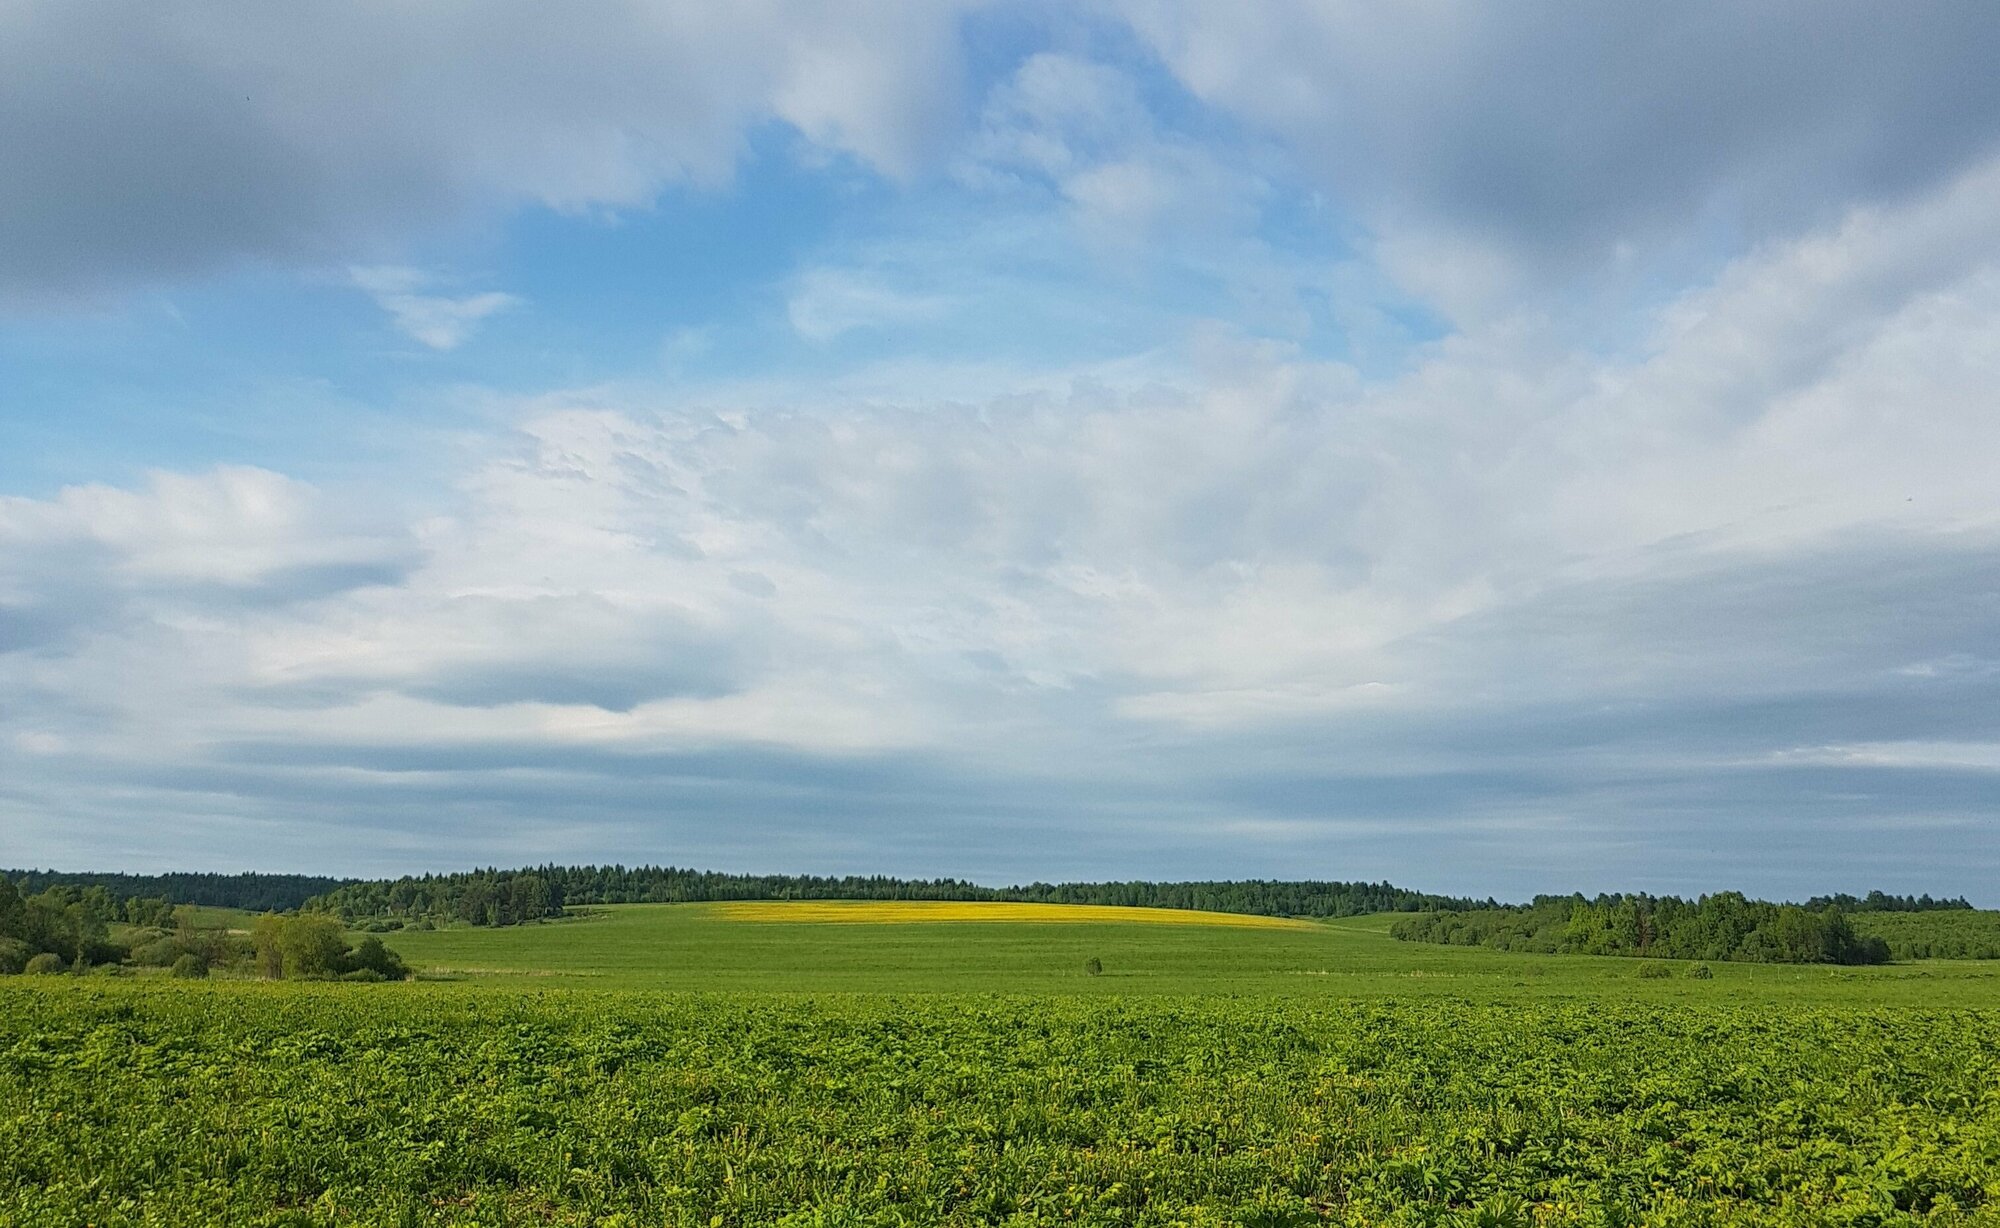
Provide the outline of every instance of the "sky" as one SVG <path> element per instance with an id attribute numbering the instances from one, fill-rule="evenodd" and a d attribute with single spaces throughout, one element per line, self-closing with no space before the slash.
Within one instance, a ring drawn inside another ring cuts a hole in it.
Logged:
<path id="1" fill-rule="evenodd" d="M 557 861 L 1020 880 L 1247 877 L 1363 879 L 1504 899 L 1545 891 L 1930 891 L 2000 907 L 2000 73 L 2000 5 L 1698 0 L 1672 6 L 1148 0 L 357 3 L 306 7 L 148 0 L 0 1 L 0 865 L 382 874 Z"/>

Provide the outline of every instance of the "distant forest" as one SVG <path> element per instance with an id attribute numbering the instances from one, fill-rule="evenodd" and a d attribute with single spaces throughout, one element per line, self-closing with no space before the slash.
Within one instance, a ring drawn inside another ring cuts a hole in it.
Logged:
<path id="1" fill-rule="evenodd" d="M 357 880 L 336 877 L 288 874 L 236 873 L 170 873 L 158 875 L 32 870 L 0 870 L 0 877 L 12 881 L 23 895 L 35 894 L 56 886 L 86 889 L 100 886 L 112 899 L 120 901 L 136 898 L 161 898 L 177 904 L 246 909 L 254 912 L 295 910 L 311 898 Z"/>
<path id="2" fill-rule="evenodd" d="M 1886 912 L 1909 913 L 1944 911 L 1969 911 L 1974 908 L 1965 898 L 1934 898 L 1927 893 L 1920 896 L 1899 896 L 1871 890 L 1864 898 L 1842 893 L 1832 895 L 1811 897 L 1803 906 L 1812 910 L 1820 910 L 1830 906 L 1838 907 L 1847 912 Z"/>
<path id="3" fill-rule="evenodd" d="M 992 888 L 954 879 L 912 880 L 883 876 L 738 875 L 662 866 L 544 866 L 517 870 L 487 869 L 461 873 L 348 883 L 306 902 L 303 907 L 357 922 L 506 925 L 562 915 L 567 906 L 619 903 L 669 903 L 754 900 L 910 900 L 1003 901 L 1141 906 L 1289 916 L 1328 917 L 1430 909 L 1468 910 L 1496 907 L 1495 902 L 1421 893 L 1382 883 L 1311 881 L 1123 882 L 1047 884 Z"/>
<path id="4" fill-rule="evenodd" d="M 1390 932 L 1401 940 L 1485 947 L 1513 951 L 1781 963 L 1876 964 L 1892 958 L 1890 943 L 1880 935 L 1859 933 L 1841 904 L 1821 900 L 1803 906 L 1752 900 L 1736 892 L 1722 892 L 1692 900 L 1645 895 L 1539 896 L 1531 904 L 1473 911 L 1437 912 L 1396 922 Z M 1940 911 L 1934 901 L 1932 909 L 1896 908 L 1898 912 Z"/>
<path id="5" fill-rule="evenodd" d="M 1857 913 L 1854 919 L 1858 932 L 1885 940 L 1894 959 L 2000 959 L 2000 912 L 1960 910 L 1914 913 L 1899 909 Z"/>

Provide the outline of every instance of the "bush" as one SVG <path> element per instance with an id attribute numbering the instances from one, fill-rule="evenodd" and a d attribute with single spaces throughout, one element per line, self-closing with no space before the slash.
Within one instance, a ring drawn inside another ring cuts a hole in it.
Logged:
<path id="1" fill-rule="evenodd" d="M 1673 968 L 1666 963 L 1654 961 L 1644 961 L 1638 972 L 1637 976 L 1643 979 L 1659 979 L 1668 978 L 1673 975 Z"/>
<path id="2" fill-rule="evenodd" d="M 1706 963 L 1696 963 L 1688 969 L 1685 974 L 1688 979 L 1705 980 L 1712 979 L 1713 973 Z"/>
<path id="3" fill-rule="evenodd" d="M 161 937 L 143 943 L 134 948 L 131 954 L 132 961 L 144 967 L 169 967 L 188 954 L 177 939 L 172 937 Z"/>
<path id="4" fill-rule="evenodd" d="M 0 974 L 17 974 L 23 971 L 30 958 L 31 950 L 25 942 L 9 938 L 0 938 Z"/>
<path id="5" fill-rule="evenodd" d="M 184 979 L 204 979 L 210 974 L 207 964 L 197 956 L 192 954 L 183 954 L 171 964 L 170 975 L 175 978 Z"/>
<path id="6" fill-rule="evenodd" d="M 344 955 L 338 970 L 344 974 L 361 971 L 373 972 L 376 980 L 403 980 L 409 972 L 396 953 L 386 948 L 380 939 L 371 935 L 365 938 L 353 949 Z"/>
<path id="7" fill-rule="evenodd" d="M 23 971 L 30 975 L 58 975 L 68 970 L 68 962 L 57 954 L 45 952 L 34 956 L 26 962 Z"/>
<path id="8" fill-rule="evenodd" d="M 380 972 L 370 968 L 359 968 L 340 975 L 339 979 L 344 982 L 365 983 L 380 983 L 390 979 Z"/>
<path id="9" fill-rule="evenodd" d="M 1092 957 L 1084 963 L 1084 972 L 1090 977 L 1100 976 L 1103 970 L 1101 962 L 1098 958 Z"/>

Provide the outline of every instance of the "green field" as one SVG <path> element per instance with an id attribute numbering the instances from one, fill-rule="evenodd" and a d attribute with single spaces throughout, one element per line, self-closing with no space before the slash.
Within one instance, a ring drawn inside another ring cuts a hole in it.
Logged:
<path id="1" fill-rule="evenodd" d="M 708 991 L 924 993 L 988 992 L 1129 995 L 1223 994 L 1340 997 L 1458 996 L 1476 1000 L 1556 996 L 1677 1002 L 1786 1001 L 2000 1008 L 2000 964 L 1941 960 L 1861 968 L 1715 963 L 1709 981 L 1641 978 L 1648 961 L 1606 957 L 1532 955 L 1398 942 L 1386 933 L 1394 917 L 1374 916 L 1305 923 L 1295 929 L 1245 929 L 1222 926 L 1010 922 L 1002 924 L 747 923 L 728 919 L 726 904 L 601 906 L 560 921 L 493 929 L 470 927 L 384 935 L 412 966 L 428 974 L 496 983 Z M 1084 962 L 1099 959 L 1103 976 L 1085 976 Z"/>
<path id="2" fill-rule="evenodd" d="M 0 986 L 0 1225 L 208 1224 L 837 1225 L 999 1224 L 1932 1225 L 2000 1223 L 2000 966 L 1965 961 L 1836 969 L 1715 964 L 1712 979 L 1640 976 L 1645 960 L 1531 955 L 1394 942 L 1381 916 L 1280 927 L 1038 920 L 747 919 L 722 905 L 632 906 L 522 927 L 393 933 L 388 940 L 430 980 L 373 986 L 93 977 L 10 978 Z"/>

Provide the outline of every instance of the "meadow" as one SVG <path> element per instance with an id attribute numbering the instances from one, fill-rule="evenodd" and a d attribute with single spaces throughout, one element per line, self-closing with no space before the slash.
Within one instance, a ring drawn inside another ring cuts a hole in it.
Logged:
<path id="1" fill-rule="evenodd" d="M 0 1224 L 527 1224 L 806 1225 L 983 1224 L 1945 1225 L 2000 1221 L 2000 967 L 1963 961 L 1830 969 L 1715 964 L 1711 979 L 1640 974 L 1635 959 L 1531 955 L 1394 942 L 1383 916 L 1278 926 L 1140 922 L 1084 912 L 975 921 L 882 904 L 611 906 L 543 925 L 395 933 L 392 945 L 430 980 L 373 986 L 99 977 L 13 978 L 0 988 Z"/>
<path id="2" fill-rule="evenodd" d="M 1325 997 L 1457 996 L 1477 1001 L 1541 997 L 1689 1002 L 1787 1002 L 2000 1008 L 2000 963 L 1937 960 L 1858 968 L 1713 962 L 1709 981 L 1688 980 L 1690 964 L 1590 956 L 1534 955 L 1394 941 L 1389 914 L 1311 922 L 1173 910 L 1133 909 L 1145 924 L 1105 919 L 1121 911 L 1063 905 L 771 902 L 767 903 L 593 906 L 562 920 L 500 928 L 462 927 L 383 936 L 420 973 L 484 983 L 703 991 L 922 993 L 999 992 L 1105 996 L 1215 994 Z M 979 924 L 963 920 L 972 909 L 1007 922 Z M 1672 974 L 1657 980 L 1644 975 L 1651 964 Z M 1099 959 L 1103 975 L 1088 976 L 1083 965 Z"/>

